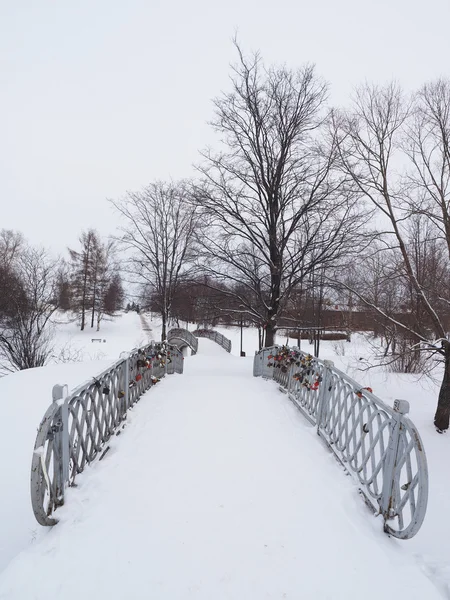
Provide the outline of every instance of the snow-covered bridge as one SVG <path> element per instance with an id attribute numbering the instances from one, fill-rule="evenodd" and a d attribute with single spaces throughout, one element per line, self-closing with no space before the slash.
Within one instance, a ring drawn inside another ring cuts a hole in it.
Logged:
<path id="1" fill-rule="evenodd" d="M 320 442 L 313 428 L 278 390 L 275 383 L 252 377 L 251 360 L 234 357 L 208 339 L 199 339 L 198 353 L 184 361 L 184 375 L 171 377 L 147 392 L 130 413 L 124 435 L 112 438 L 107 456 L 77 477 L 77 487 L 66 491 L 66 503 L 56 511 L 60 522 L 16 558 L 0 577 L 0 598 L 47 600 L 149 598 L 165 599 L 202 598 L 206 600 L 279 598 L 320 599 L 439 598 L 434 586 L 406 554 L 382 532 L 379 520 L 371 518 L 352 485 Z"/>

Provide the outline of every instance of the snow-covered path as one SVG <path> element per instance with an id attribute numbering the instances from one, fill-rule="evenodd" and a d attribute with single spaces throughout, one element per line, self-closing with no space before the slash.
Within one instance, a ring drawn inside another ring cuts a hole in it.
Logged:
<path id="1" fill-rule="evenodd" d="M 130 414 L 129 423 L 101 463 L 97 462 L 78 478 L 78 488 L 69 490 L 67 504 L 57 512 L 62 521 L 51 530 L 43 530 L 36 541 L 16 558 L 0 576 L 0 598 L 13 600 L 148 599 L 261 600 L 267 598 L 351 600 L 355 599 L 441 598 L 437 590 L 398 542 L 382 534 L 380 521 L 371 517 L 355 492 L 355 488 L 320 442 L 315 433 L 284 395 L 278 392 L 275 383 L 252 378 L 251 360 L 231 356 L 208 340 L 201 339 L 198 354 L 185 360 L 185 375 L 173 375 L 146 394 Z"/>

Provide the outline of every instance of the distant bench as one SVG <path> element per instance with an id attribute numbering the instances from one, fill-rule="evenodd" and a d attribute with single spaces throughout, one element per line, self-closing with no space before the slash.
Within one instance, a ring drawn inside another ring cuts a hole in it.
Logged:
<path id="1" fill-rule="evenodd" d="M 104 338 L 103 340 L 100 338 L 93 338 L 92 337 L 91 342 L 100 342 L 101 344 L 102 340 L 105 344 L 106 340 Z"/>

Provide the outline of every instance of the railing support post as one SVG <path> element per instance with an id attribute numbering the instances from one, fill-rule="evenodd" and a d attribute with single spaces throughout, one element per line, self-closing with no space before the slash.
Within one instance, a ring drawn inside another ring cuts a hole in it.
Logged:
<path id="1" fill-rule="evenodd" d="M 329 389 L 331 382 L 331 368 L 334 367 L 334 362 L 330 360 L 323 360 L 324 368 L 322 377 L 322 381 L 319 387 L 319 397 L 317 411 L 317 432 L 319 433 L 329 402 L 330 397 L 331 393 Z"/>
<path id="2" fill-rule="evenodd" d="M 409 402 L 402 400 L 395 400 L 394 402 L 392 418 L 390 424 L 390 434 L 383 467 L 383 484 L 381 502 L 381 511 L 385 523 L 389 519 L 394 517 L 395 507 L 395 488 L 396 468 L 399 456 L 400 437 L 402 425 L 403 416 L 409 412 Z"/>
<path id="3" fill-rule="evenodd" d="M 53 442 L 56 450 L 55 454 L 54 469 L 55 505 L 60 507 L 64 502 L 64 488 L 69 479 L 69 443 L 68 420 L 68 404 L 66 400 L 68 396 L 68 386 L 57 384 L 52 388 L 52 399 L 59 407 L 59 417 L 54 427 L 53 436 L 54 434 Z"/>
<path id="4" fill-rule="evenodd" d="M 125 372 L 124 383 L 125 387 L 124 394 L 125 392 L 124 401 L 124 415 L 126 414 L 130 406 L 130 401 L 129 397 L 130 391 L 130 356 L 128 352 L 124 364 Z"/>
<path id="5" fill-rule="evenodd" d="M 287 391 L 288 395 L 289 395 L 291 391 L 292 381 L 294 367 L 292 364 L 289 368 L 288 374 L 287 387 Z"/>
<path id="6" fill-rule="evenodd" d="M 129 408 L 129 382 L 130 384 L 129 375 L 129 363 L 130 353 L 123 351 L 119 356 L 119 358 L 123 359 L 123 364 L 122 381 L 124 396 L 121 403 L 122 407 L 121 414 L 121 419 L 123 419 Z"/>

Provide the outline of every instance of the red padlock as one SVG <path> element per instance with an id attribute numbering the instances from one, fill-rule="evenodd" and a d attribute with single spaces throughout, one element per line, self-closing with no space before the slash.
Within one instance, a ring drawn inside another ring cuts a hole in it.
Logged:
<path id="1" fill-rule="evenodd" d="M 140 381 L 142 379 L 142 375 L 141 374 L 137 374 L 135 378 L 136 381 Z"/>

